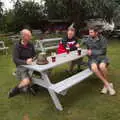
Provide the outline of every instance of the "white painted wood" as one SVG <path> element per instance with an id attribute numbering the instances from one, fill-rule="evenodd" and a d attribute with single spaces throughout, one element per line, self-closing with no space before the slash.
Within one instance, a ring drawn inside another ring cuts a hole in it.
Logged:
<path id="1" fill-rule="evenodd" d="M 3 52 L 5 51 L 6 55 L 7 53 L 8 47 L 6 47 L 4 41 L 0 41 L 0 51 L 4 51 Z"/>
<path id="2" fill-rule="evenodd" d="M 89 69 L 87 69 L 69 78 L 65 79 L 65 80 L 55 84 L 50 87 L 50 89 L 54 90 L 56 93 L 59 93 L 69 88 L 70 88 L 75 85 L 82 81 L 91 75 L 92 75 L 92 71 Z"/>
<path id="3" fill-rule="evenodd" d="M 63 39 L 61 38 L 53 38 L 49 39 L 45 39 L 41 40 L 42 43 L 54 41 L 59 41 Z"/>
<path id="4" fill-rule="evenodd" d="M 58 110 L 62 111 L 63 109 L 63 108 L 59 100 L 59 98 L 58 98 L 56 93 L 51 89 L 48 88 L 53 84 L 49 81 L 51 80 L 48 78 L 47 72 L 41 72 L 42 77 L 44 81 L 48 87 L 47 88 L 50 95 L 54 104 Z"/>
<path id="5" fill-rule="evenodd" d="M 87 55 L 87 52 L 84 48 L 81 53 L 81 56 L 79 56 L 77 55 L 77 51 L 75 51 L 69 52 L 71 53 L 67 55 L 66 53 L 62 54 L 56 55 L 56 62 L 52 63 L 52 61 L 51 56 L 47 58 L 49 62 L 48 64 L 44 65 L 35 65 L 37 64 L 31 65 L 22 65 L 25 67 L 31 70 L 41 72 L 41 71 L 45 71 L 53 68 L 61 65 L 72 61 L 75 60 L 79 59 Z"/>
<path id="6" fill-rule="evenodd" d="M 34 62 L 33 65 L 23 65 L 23 67 L 27 68 L 31 71 L 36 71 L 40 72 L 40 73 L 42 77 L 39 79 L 31 78 L 33 79 L 33 83 L 35 83 L 47 89 L 51 97 L 54 104 L 58 110 L 62 111 L 63 109 L 63 108 L 57 96 L 57 92 L 59 94 L 65 95 L 67 93 L 67 89 L 68 89 L 74 85 L 77 84 L 92 74 L 92 72 L 88 69 L 87 69 L 84 71 L 75 75 L 60 82 L 55 84 L 52 84 L 48 76 L 47 72 L 48 70 L 56 67 L 63 64 L 70 62 L 74 60 L 79 59 L 87 55 L 87 50 L 82 50 L 81 56 L 79 56 L 77 55 L 77 51 L 75 51 L 69 52 L 71 53 L 67 55 L 66 53 L 58 55 L 56 55 L 56 62 L 53 63 L 51 57 L 51 56 L 47 58 L 49 62 L 48 64 L 44 65 L 36 65 Z"/>
<path id="7" fill-rule="evenodd" d="M 45 88 L 48 88 L 47 84 L 43 81 L 45 80 L 40 79 L 32 78 L 32 83 L 36 84 Z"/>
<path id="8" fill-rule="evenodd" d="M 46 50 L 44 51 L 55 49 L 59 48 L 58 47 L 58 43 L 56 46 L 54 42 L 56 41 L 57 42 L 63 39 L 61 38 L 52 38 L 50 39 L 36 40 L 35 49 L 38 51 L 43 51 Z M 50 46 L 45 47 L 46 44 Z"/>
<path id="9" fill-rule="evenodd" d="M 52 46 L 50 47 L 45 47 L 44 49 L 38 48 L 35 49 L 38 51 L 40 51 L 45 50 L 45 51 L 53 49 L 57 49 L 59 47 L 57 46 Z M 43 48 L 43 47 L 42 46 L 42 48 Z"/>

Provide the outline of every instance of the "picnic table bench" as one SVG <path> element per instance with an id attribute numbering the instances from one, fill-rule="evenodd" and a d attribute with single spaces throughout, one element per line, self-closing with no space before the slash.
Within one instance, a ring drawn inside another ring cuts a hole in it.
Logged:
<path id="1" fill-rule="evenodd" d="M 7 49 L 8 51 L 8 47 L 6 47 L 4 41 L 0 41 L 0 51 L 1 51 L 5 52 L 6 55 L 8 53 Z"/>
<path id="2" fill-rule="evenodd" d="M 21 35 L 17 34 L 15 35 L 9 36 L 9 39 L 12 40 L 13 43 L 15 43 L 19 41 L 21 37 L 19 36 Z"/>
<path id="3" fill-rule="evenodd" d="M 85 70 L 69 78 L 65 79 L 65 80 L 55 84 L 50 87 L 50 89 L 54 90 L 55 92 L 59 94 L 63 91 L 69 88 L 70 88 L 75 85 L 82 81 L 86 78 L 90 76 L 91 74 L 91 73 L 90 69 L 85 69 Z"/>
<path id="4" fill-rule="evenodd" d="M 81 72 L 78 73 L 64 80 L 54 84 L 51 82 L 47 71 L 51 69 L 61 65 L 72 61 L 75 60 L 79 59 L 87 55 L 87 51 L 86 50 L 82 50 L 81 56 L 79 56 L 77 55 L 77 51 L 72 51 L 68 56 L 66 53 L 62 54 L 56 56 L 56 62 L 52 62 L 51 57 L 49 57 L 47 58 L 49 62 L 48 64 L 44 65 L 35 65 L 37 64 L 29 65 L 24 65 L 22 66 L 30 70 L 31 73 L 33 73 L 33 71 L 36 71 L 40 73 L 41 74 L 41 78 L 40 79 L 36 78 L 33 78 L 32 76 L 32 81 L 33 83 L 43 87 L 47 89 L 53 101 L 53 102 L 58 110 L 62 111 L 63 109 L 63 108 L 57 96 L 57 94 L 65 95 L 66 94 L 68 89 L 84 80 L 91 75 L 92 75 L 93 72 L 88 68 L 87 68 Z"/>
<path id="5" fill-rule="evenodd" d="M 52 39 L 48 39 L 36 40 L 35 47 L 36 51 L 46 51 L 54 49 L 57 49 L 58 48 L 58 44 L 61 39 L 62 41 L 62 38 L 50 38 Z"/>

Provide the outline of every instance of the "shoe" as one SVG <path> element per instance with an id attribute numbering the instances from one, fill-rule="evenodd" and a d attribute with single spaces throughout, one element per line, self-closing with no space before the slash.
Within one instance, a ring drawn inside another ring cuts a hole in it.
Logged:
<path id="1" fill-rule="evenodd" d="M 16 71 L 11 74 L 14 76 L 16 76 Z"/>
<path id="2" fill-rule="evenodd" d="M 113 83 L 108 84 L 113 88 Z"/>
<path id="3" fill-rule="evenodd" d="M 108 86 L 108 91 L 110 95 L 115 95 L 116 93 L 116 92 L 113 87 L 113 84 L 112 84 Z"/>
<path id="4" fill-rule="evenodd" d="M 15 96 L 19 94 L 20 94 L 20 89 L 18 87 L 14 87 L 16 88 L 11 89 L 8 94 L 8 98 L 14 97 Z"/>
<path id="5" fill-rule="evenodd" d="M 105 85 L 101 91 L 102 94 L 107 94 L 108 90 L 106 86 Z"/>
<path id="6" fill-rule="evenodd" d="M 108 90 L 108 89 L 105 85 L 101 91 L 102 94 L 107 94 Z M 113 88 L 113 84 L 111 83 L 109 84 L 111 88 Z"/>

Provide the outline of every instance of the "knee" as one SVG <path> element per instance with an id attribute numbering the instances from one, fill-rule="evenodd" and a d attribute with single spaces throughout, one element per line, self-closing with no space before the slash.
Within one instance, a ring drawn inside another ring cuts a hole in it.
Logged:
<path id="1" fill-rule="evenodd" d="M 98 70 L 97 64 L 93 63 L 92 65 L 91 63 L 91 69 L 94 73 L 95 72 Z"/>
<path id="2" fill-rule="evenodd" d="M 22 81 L 25 85 L 30 84 L 30 79 L 26 78 L 27 79 L 23 79 Z"/>
<path id="3" fill-rule="evenodd" d="M 103 70 L 106 69 L 106 64 L 105 63 L 101 63 L 100 65 L 99 63 L 99 69 Z"/>

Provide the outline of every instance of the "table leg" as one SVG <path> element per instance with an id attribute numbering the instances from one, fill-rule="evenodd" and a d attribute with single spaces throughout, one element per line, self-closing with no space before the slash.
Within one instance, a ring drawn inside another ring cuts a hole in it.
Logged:
<path id="1" fill-rule="evenodd" d="M 32 79 L 33 72 L 35 71 L 29 70 L 30 79 L 31 77 Z"/>
<path id="2" fill-rule="evenodd" d="M 48 91 L 53 101 L 53 102 L 58 110 L 62 111 L 63 109 L 62 105 L 61 105 L 59 100 L 56 94 L 53 90 L 48 89 Z"/>
<path id="3" fill-rule="evenodd" d="M 58 110 L 62 111 L 63 109 L 62 105 L 61 105 L 58 97 L 57 96 L 57 95 L 53 90 L 49 89 L 49 86 L 53 85 L 52 84 L 50 81 L 46 72 L 42 72 L 41 75 L 42 73 L 42 77 L 46 83 L 47 85 L 48 83 L 48 91 L 53 101 L 53 102 Z"/>
<path id="4" fill-rule="evenodd" d="M 7 50 L 5 48 L 5 55 L 7 55 Z"/>

